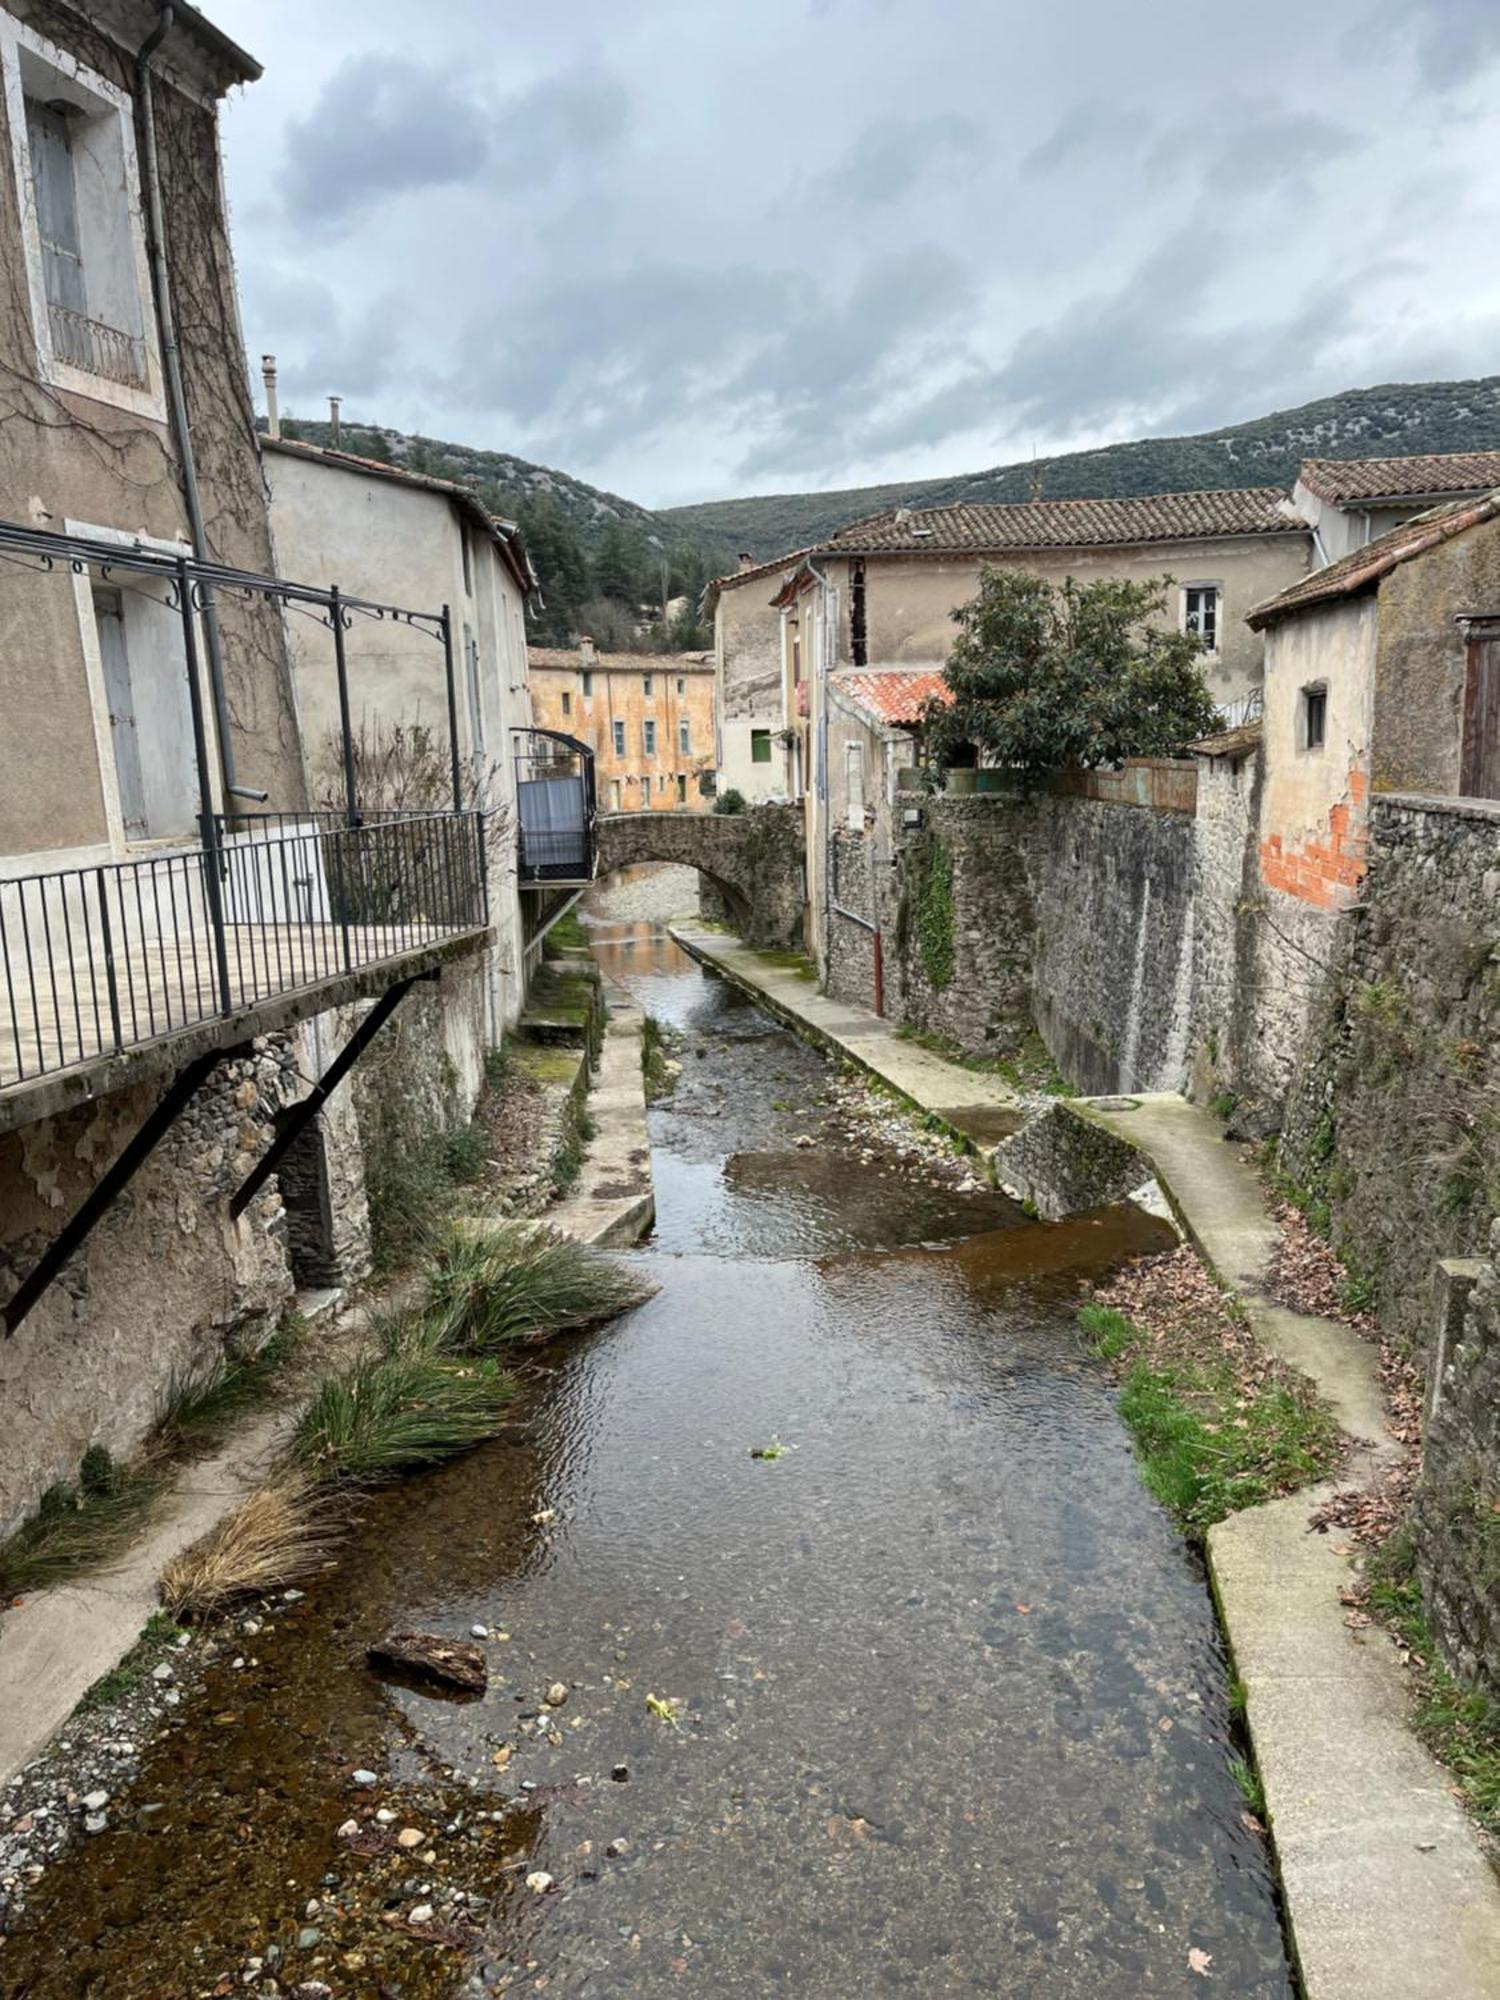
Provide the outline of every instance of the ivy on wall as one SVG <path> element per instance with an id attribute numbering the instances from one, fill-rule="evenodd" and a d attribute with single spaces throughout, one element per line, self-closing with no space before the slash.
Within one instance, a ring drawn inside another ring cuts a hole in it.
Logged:
<path id="1" fill-rule="evenodd" d="M 928 984 L 936 991 L 942 991 L 952 983 L 955 967 L 953 868 L 950 852 L 934 837 L 924 841 L 917 859 L 916 878 L 910 920 L 914 927 L 918 949 Z"/>

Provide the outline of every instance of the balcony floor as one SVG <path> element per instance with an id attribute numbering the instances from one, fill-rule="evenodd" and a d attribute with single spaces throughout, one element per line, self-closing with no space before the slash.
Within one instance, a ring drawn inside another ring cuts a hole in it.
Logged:
<path id="1" fill-rule="evenodd" d="M 349 925 L 347 970 L 344 927 L 336 923 L 229 925 L 226 934 L 231 1008 L 219 1010 L 214 934 L 206 925 L 143 949 L 136 943 L 128 967 L 116 962 L 122 1047 L 113 1041 L 104 962 L 82 950 L 53 963 L 38 962 L 31 978 L 11 959 L 9 989 L 0 985 L 0 1132 L 166 1069 L 202 1048 L 227 1045 L 379 990 L 449 958 L 481 949 L 490 935 L 484 927 L 456 932 L 452 926 L 409 923 Z"/>

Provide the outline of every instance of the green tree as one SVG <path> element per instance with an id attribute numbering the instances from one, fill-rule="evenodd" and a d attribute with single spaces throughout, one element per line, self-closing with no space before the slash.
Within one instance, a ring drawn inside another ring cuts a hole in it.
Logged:
<path id="1" fill-rule="evenodd" d="M 600 536 L 593 566 L 595 591 L 599 595 L 636 610 L 642 599 L 641 552 L 618 519 L 612 517 L 606 521 Z"/>
<path id="2" fill-rule="evenodd" d="M 1217 710 L 1203 682 L 1199 640 L 1150 622 L 1165 610 L 1167 579 L 1144 583 L 1104 580 L 1081 584 L 1068 577 L 1059 589 L 1040 576 L 1018 570 L 985 568 L 977 597 L 952 613 L 960 632 L 944 671 L 953 702 L 928 705 L 928 741 L 940 757 L 973 743 L 993 762 L 1035 782 L 1061 769 L 1115 764 L 1130 756 L 1172 756 L 1216 726 Z"/>
<path id="3" fill-rule="evenodd" d="M 552 496 L 529 497 L 510 506 L 499 493 L 491 503 L 497 511 L 517 521 L 540 582 L 544 608 L 534 618 L 530 632 L 537 644 L 565 646 L 575 643 L 581 632 L 580 612 L 591 591 L 588 565 L 572 520 Z"/>

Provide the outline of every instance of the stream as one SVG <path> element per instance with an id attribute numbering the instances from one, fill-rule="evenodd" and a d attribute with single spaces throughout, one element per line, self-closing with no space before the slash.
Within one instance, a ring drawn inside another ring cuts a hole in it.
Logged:
<path id="1" fill-rule="evenodd" d="M 1001 1995 L 1063 2000 L 1292 1995 L 1268 1856 L 1233 1781 L 1226 1665 L 1200 1561 L 1140 1485 L 1109 1380 L 1083 1350 L 1073 1320 L 1080 1280 L 1170 1241 L 1164 1225 L 1126 1204 L 1052 1226 L 873 1146 L 851 1150 L 822 1060 L 644 922 L 594 926 L 603 969 L 671 1029 L 681 1076 L 650 1114 L 658 1225 L 637 1256 L 658 1290 L 604 1332 L 555 1343 L 526 1391 L 528 1433 L 372 1497 L 340 1568 L 210 1668 L 206 1692 L 148 1754 L 131 1810 L 47 1874 L 18 1933 L 0 1948 L 0 1995 L 122 2000 L 237 1993 L 427 2000 L 515 1991 L 569 1995 Z M 393 1626 L 463 1633 L 489 1629 L 490 1692 L 461 1703 L 377 1679 L 364 1650 Z"/>

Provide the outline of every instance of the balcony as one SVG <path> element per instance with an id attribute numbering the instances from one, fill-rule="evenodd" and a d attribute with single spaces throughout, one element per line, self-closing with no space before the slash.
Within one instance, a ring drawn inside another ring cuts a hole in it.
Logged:
<path id="1" fill-rule="evenodd" d="M 0 881 L 0 1130 L 47 1112 L 35 1102 L 40 1086 L 56 1104 L 96 1091 L 97 1082 L 78 1073 L 157 1044 L 164 1052 L 193 1032 L 194 1048 L 256 1033 L 380 987 L 382 968 L 434 963 L 462 940 L 481 940 L 488 924 L 482 818 L 477 812 L 366 815 L 353 827 L 340 814 L 311 813 L 219 819 L 211 845 L 90 868 L 66 869 Z"/>
<path id="2" fill-rule="evenodd" d="M 147 351 L 144 339 L 48 300 L 49 330 L 55 359 L 84 372 L 127 387 L 144 388 L 148 383 Z"/>
<path id="3" fill-rule="evenodd" d="M 112 585 L 143 577 L 156 583 L 154 600 L 180 619 L 197 799 L 260 797 L 235 787 L 228 763 L 217 786 L 209 718 L 219 702 L 212 670 L 202 673 L 199 628 L 217 594 L 266 599 L 317 619 L 330 630 L 343 717 L 352 701 L 344 635 L 355 618 L 403 623 L 439 641 L 446 688 L 452 809 L 373 811 L 359 797 L 346 723 L 344 743 L 345 804 L 341 811 L 198 813 L 199 840 L 100 864 L 12 874 L 0 854 L 0 1133 L 150 1075 L 161 1075 L 347 1000 L 383 994 L 430 971 L 445 957 L 480 948 L 488 934 L 485 815 L 466 802 L 458 727 L 452 625 L 448 610 L 418 611 L 205 562 L 133 542 L 106 542 L 0 521 L 0 562 L 36 571 L 64 591 L 83 574 Z M 226 708 L 217 708 L 220 742 L 232 731 Z"/>

